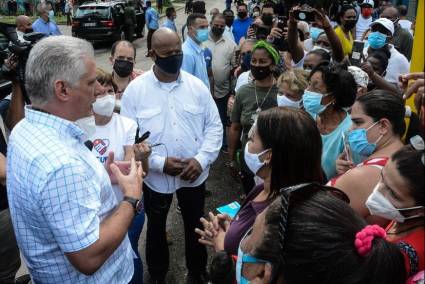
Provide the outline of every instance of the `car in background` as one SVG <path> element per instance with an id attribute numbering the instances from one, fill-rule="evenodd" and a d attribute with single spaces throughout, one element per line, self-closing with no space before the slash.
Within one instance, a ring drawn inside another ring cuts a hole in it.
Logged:
<path id="1" fill-rule="evenodd" d="M 124 39 L 125 29 L 124 20 L 125 22 L 124 11 L 126 3 L 122 1 L 114 1 L 110 2 L 87 2 L 81 5 L 77 10 L 73 19 L 72 26 L 72 36 L 82 38 L 92 42 L 109 41 L 114 41 Z M 136 8 L 135 7 L 136 16 L 135 38 L 142 37 L 143 31 L 143 27 L 138 23 L 141 23 L 144 16 L 144 12 Z"/>

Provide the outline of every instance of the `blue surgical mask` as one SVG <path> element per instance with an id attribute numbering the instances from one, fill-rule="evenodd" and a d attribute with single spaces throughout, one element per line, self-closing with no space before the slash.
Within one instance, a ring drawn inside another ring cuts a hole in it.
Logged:
<path id="1" fill-rule="evenodd" d="M 377 144 L 380 140 L 382 138 L 382 134 L 375 142 L 376 143 L 369 143 L 368 139 L 367 138 L 367 132 L 381 121 L 376 122 L 366 129 L 362 128 L 356 129 L 349 131 L 347 131 L 346 136 L 348 140 L 349 145 L 352 151 L 357 154 L 368 157 L 369 156 L 376 150 Z"/>
<path id="2" fill-rule="evenodd" d="M 315 42 L 321 33 L 325 31 L 324 30 L 316 27 L 311 27 L 310 30 L 310 35 L 314 42 Z"/>
<path id="3" fill-rule="evenodd" d="M 328 95 L 323 95 L 320 93 L 305 90 L 302 98 L 304 109 L 314 117 L 322 113 L 332 102 L 326 105 L 321 105 L 321 101 L 323 97 L 327 96 Z"/>
<path id="4" fill-rule="evenodd" d="M 208 40 L 209 34 L 208 29 L 198 29 L 196 32 L 196 40 L 200 43 L 204 42 Z"/>
<path id="5" fill-rule="evenodd" d="M 236 264 L 236 279 L 238 284 L 249 284 L 250 282 L 249 280 L 245 278 L 242 274 L 243 263 L 267 263 L 267 261 L 262 260 L 248 254 L 245 254 L 242 250 L 239 243 L 238 252 L 238 256 Z M 251 227 L 245 234 L 240 243 L 244 240 L 249 233 L 253 231 Z"/>
<path id="6" fill-rule="evenodd" d="M 385 34 L 378 32 L 373 32 L 369 34 L 368 39 L 369 46 L 373 49 L 379 49 L 386 45 L 387 37 Z"/>

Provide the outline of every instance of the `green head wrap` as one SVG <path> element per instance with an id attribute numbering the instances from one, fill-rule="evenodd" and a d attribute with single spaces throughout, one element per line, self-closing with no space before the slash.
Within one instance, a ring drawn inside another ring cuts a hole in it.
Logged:
<path id="1" fill-rule="evenodd" d="M 252 50 L 252 54 L 256 49 L 264 49 L 269 53 L 273 60 L 276 66 L 279 62 L 280 56 L 279 54 L 273 46 L 265 41 L 261 40 L 262 41 L 258 41 L 254 46 Z"/>

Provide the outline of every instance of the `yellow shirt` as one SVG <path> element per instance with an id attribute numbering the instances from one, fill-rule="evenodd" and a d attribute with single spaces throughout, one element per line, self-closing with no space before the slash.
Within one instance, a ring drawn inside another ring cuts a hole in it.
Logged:
<path id="1" fill-rule="evenodd" d="M 340 26 L 339 26 L 335 28 L 335 32 L 340 40 L 340 42 L 341 42 L 344 54 L 344 56 L 350 55 L 351 54 L 354 40 L 352 34 L 350 30 L 349 35 L 349 39 L 347 39 L 344 33 L 344 32 Z"/>

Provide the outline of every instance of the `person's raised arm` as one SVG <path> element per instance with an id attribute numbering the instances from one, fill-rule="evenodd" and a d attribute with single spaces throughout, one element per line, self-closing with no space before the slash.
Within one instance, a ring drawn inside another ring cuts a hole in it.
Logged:
<path id="1" fill-rule="evenodd" d="M 294 16 L 293 11 L 295 10 L 291 10 L 289 14 L 288 33 L 288 48 L 291 55 L 294 63 L 297 63 L 304 58 L 304 50 L 299 40 L 299 37 L 297 28 L 297 24 L 298 24 Z"/>
<path id="2" fill-rule="evenodd" d="M 339 38 L 332 27 L 328 17 L 323 9 L 318 10 L 314 9 L 315 14 L 316 24 L 324 30 L 327 36 L 331 46 L 333 59 L 338 62 L 342 62 L 344 59 L 344 54 L 343 50 L 342 45 Z"/>

